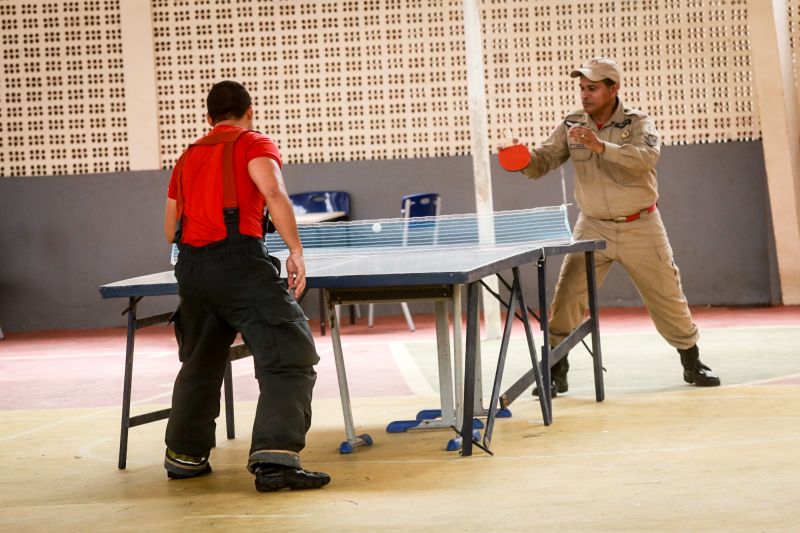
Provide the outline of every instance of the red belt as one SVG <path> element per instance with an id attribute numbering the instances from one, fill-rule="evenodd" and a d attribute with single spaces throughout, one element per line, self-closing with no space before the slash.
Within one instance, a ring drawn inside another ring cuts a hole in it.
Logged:
<path id="1" fill-rule="evenodd" d="M 630 215 L 626 216 L 617 217 L 609 220 L 618 223 L 631 222 L 639 219 L 642 215 L 654 212 L 657 208 L 657 204 L 653 204 L 645 209 Z"/>

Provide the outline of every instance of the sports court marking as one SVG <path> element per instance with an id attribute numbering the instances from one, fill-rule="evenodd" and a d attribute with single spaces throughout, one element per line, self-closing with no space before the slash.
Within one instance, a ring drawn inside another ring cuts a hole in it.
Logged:
<path id="1" fill-rule="evenodd" d="M 720 441 L 668 447 L 623 448 L 592 451 L 561 453 L 543 453 L 519 455 L 500 452 L 493 458 L 499 460 L 533 460 L 582 457 L 607 456 L 616 456 L 630 454 L 642 455 L 652 453 L 683 453 L 696 451 L 772 445 L 789 442 L 800 442 L 800 433 L 781 437 L 766 437 L 762 439 L 744 439 L 740 441 L 731 441 L 729 436 L 719 435 Z M 702 400 L 711 401 L 743 400 L 748 401 L 754 398 L 749 395 L 723 395 L 705 394 L 701 395 L 677 393 L 660 395 L 656 398 L 652 395 L 641 395 L 624 399 L 626 403 L 653 403 L 657 398 L 658 402 L 681 402 Z M 361 459 L 354 455 L 334 461 L 312 461 L 315 465 L 370 464 L 398 464 L 407 463 L 426 464 L 431 463 L 444 464 L 459 459 L 457 455 L 442 451 L 441 458 L 427 459 L 415 458 L 411 456 L 399 460 L 377 459 Z M 116 453 L 108 457 L 94 453 L 96 447 L 113 440 L 110 436 L 93 440 L 76 450 L 82 457 L 108 463 L 115 463 L 117 459 Z M 800 416 L 746 416 L 735 415 L 725 418 L 750 419 L 769 421 L 800 421 Z M 541 420 L 532 419 L 525 422 L 532 426 L 526 431 L 537 432 L 542 435 L 548 430 L 541 425 Z M 763 397 L 772 400 L 798 400 L 798 395 L 769 394 Z M 129 460 L 129 465 L 142 467 L 156 464 L 150 461 Z M 226 463 L 217 461 L 218 466 L 234 468 L 242 465 L 238 463 Z M 384 435 L 381 438 L 391 439 L 393 437 Z M 733 384 L 730 388 L 743 386 Z M 600 431 L 597 433 L 606 433 L 609 431 Z M 579 412 L 581 407 L 575 407 Z M 75 418 L 88 418 L 84 416 Z"/>
<path id="2" fill-rule="evenodd" d="M 621 456 L 630 455 L 645 455 L 654 453 L 671 454 L 720 449 L 760 447 L 782 443 L 800 442 L 800 434 L 782 437 L 744 440 L 733 442 L 726 436 L 723 442 L 668 447 L 625 448 L 563 453 L 542 453 L 519 455 L 495 449 L 496 456 L 475 455 L 472 460 L 480 459 L 485 460 L 507 461 L 530 460 L 540 461 L 544 459 Z M 358 465 L 381 464 L 442 464 L 460 462 L 461 458 L 458 454 L 441 450 L 442 458 L 415 458 L 410 454 L 401 459 L 358 459 L 356 454 L 334 461 L 308 461 L 314 465 Z M 96 454 L 92 451 L 96 446 L 112 439 L 103 437 L 77 449 L 79 454 L 84 458 L 110 463 L 116 463 L 118 457 L 104 457 Z M 211 460 L 216 467 L 234 468 L 241 467 L 240 463 L 228 463 Z M 158 461 L 132 461 L 128 459 L 129 466 L 153 466 Z"/>
<path id="3" fill-rule="evenodd" d="M 117 460 L 114 458 L 101 456 L 94 453 L 93 449 L 99 445 L 112 440 L 112 437 L 102 437 L 94 440 L 85 445 L 81 446 L 77 449 L 77 455 L 84 459 L 91 459 L 102 462 L 114 463 Z"/>
<path id="4" fill-rule="evenodd" d="M 312 516 L 309 514 L 237 514 L 233 515 L 219 514 L 213 515 L 186 515 L 182 517 L 185 519 L 201 520 L 216 519 L 284 519 L 307 518 Z"/>
<path id="5" fill-rule="evenodd" d="M 419 396 L 436 396 L 438 393 L 433 388 L 423 374 L 419 366 L 413 358 L 403 342 L 389 342 L 388 346 L 402 376 L 412 393 Z"/>
<path id="6" fill-rule="evenodd" d="M 101 408 L 95 411 L 81 415 L 65 418 L 13 434 L 4 436 L 0 436 L 0 442 L 14 440 L 20 437 L 35 433 L 47 429 L 71 423 L 80 420 L 92 418 L 108 412 L 119 412 L 121 407 L 117 405 L 112 407 Z M 131 402 L 131 405 L 137 405 L 166 397 L 171 397 L 173 391 L 169 391 Z"/>
<path id="7" fill-rule="evenodd" d="M 527 455 L 505 454 L 496 450 L 496 455 L 490 456 L 485 454 L 473 455 L 471 460 L 509 461 L 530 460 L 540 461 L 544 459 L 628 455 L 645 455 L 655 453 L 682 453 L 706 450 L 743 447 L 747 448 L 781 443 L 800 442 L 800 434 L 785 437 L 758 439 L 736 442 L 732 442 L 726 437 L 726 442 L 693 445 L 689 446 L 664 447 L 611 449 L 599 451 L 593 451 L 562 453 L 538 453 L 534 455 Z M 459 463 L 462 459 L 456 454 L 440 459 L 416 459 L 412 457 L 396 460 L 379 459 L 373 460 L 361 460 L 348 458 L 346 462 L 338 461 L 314 461 L 313 465 L 390 464 L 418 463 Z M 442 451 L 443 455 L 451 453 Z"/>
<path id="8" fill-rule="evenodd" d="M 800 385 L 800 373 L 763 379 L 739 384 L 740 386 L 759 385 L 777 385 L 781 384 L 792 385 Z"/>

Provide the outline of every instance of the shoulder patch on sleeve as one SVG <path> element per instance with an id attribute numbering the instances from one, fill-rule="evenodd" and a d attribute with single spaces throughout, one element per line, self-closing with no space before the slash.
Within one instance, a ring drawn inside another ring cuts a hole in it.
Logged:
<path id="1" fill-rule="evenodd" d="M 655 147 L 658 143 L 658 138 L 655 134 L 646 133 L 644 136 L 644 141 L 648 146 Z"/>
<path id="2" fill-rule="evenodd" d="M 623 110 L 623 114 L 628 115 L 632 115 L 641 117 L 645 117 L 646 115 L 645 113 L 637 109 L 630 108 L 624 107 Z"/>

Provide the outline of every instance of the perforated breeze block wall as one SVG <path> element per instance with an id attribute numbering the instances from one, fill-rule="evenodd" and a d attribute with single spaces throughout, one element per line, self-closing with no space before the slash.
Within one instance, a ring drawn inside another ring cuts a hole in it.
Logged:
<path id="1" fill-rule="evenodd" d="M 25 176 L 99 173 L 128 170 L 129 166 L 125 109 L 126 95 L 123 87 L 121 29 L 118 0 L 72 1 L 17 1 L 1 0 L 0 5 L 0 30 L 2 34 L 2 77 L 0 81 L 0 176 Z"/>
<path id="2" fill-rule="evenodd" d="M 265 0 L 152 0 L 161 166 L 170 168 L 185 146 L 205 131 L 204 97 L 213 82 L 223 79 L 241 80 L 254 96 L 257 128 L 278 140 L 285 161 L 292 163 L 464 155 L 470 149 L 462 0 L 269 1 Z M 583 1 L 481 1 L 491 144 L 496 145 L 505 126 L 526 143 L 542 142 L 565 114 L 579 106 L 575 81 L 567 76 L 572 69 L 595 54 L 616 57 L 624 68 L 622 96 L 627 103 L 654 116 L 665 144 L 755 139 L 761 136 L 754 99 L 746 1 L 667 0 Z M 0 4 L 4 74 L 0 96 L 0 171 L 4 176 L 99 172 L 126 169 L 125 98 L 121 78 L 119 1 L 48 2 L 3 0 Z"/>

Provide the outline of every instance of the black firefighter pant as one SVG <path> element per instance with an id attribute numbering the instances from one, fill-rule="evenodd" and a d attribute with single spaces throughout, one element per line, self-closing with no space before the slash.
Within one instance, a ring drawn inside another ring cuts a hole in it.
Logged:
<path id="1" fill-rule="evenodd" d="M 261 241 L 250 237 L 238 236 L 200 248 L 182 245 L 175 271 L 179 289 L 180 303 L 174 318 L 182 366 L 175 382 L 170 416 L 166 432 L 166 445 L 175 452 L 197 457 L 207 457 L 214 443 L 215 421 L 220 411 L 220 392 L 230 348 L 238 331 L 252 354 L 260 392 L 253 429 L 249 466 L 261 461 L 300 467 L 297 453 L 304 447 L 306 433 L 310 427 L 312 391 L 317 376 L 313 367 L 319 360 L 305 315 L 291 296 Z"/>

